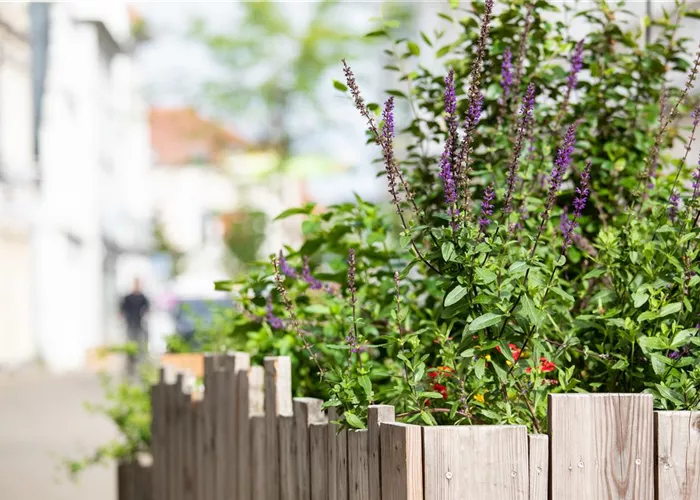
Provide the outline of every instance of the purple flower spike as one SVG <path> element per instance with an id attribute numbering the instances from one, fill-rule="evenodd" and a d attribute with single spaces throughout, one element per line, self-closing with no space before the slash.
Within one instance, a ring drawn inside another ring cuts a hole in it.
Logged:
<path id="1" fill-rule="evenodd" d="M 283 321 L 273 313 L 272 296 L 271 294 L 267 297 L 265 321 L 267 321 L 271 328 L 276 329 L 283 329 Z"/>
<path id="2" fill-rule="evenodd" d="M 445 149 L 440 161 L 440 176 L 443 182 L 443 186 L 445 201 L 448 206 L 448 212 L 451 217 L 451 227 L 456 231 L 459 226 L 457 219 L 459 212 L 456 206 L 457 200 L 457 195 L 455 182 L 449 157 L 449 150 Z"/>
<path id="3" fill-rule="evenodd" d="M 484 97 L 482 93 L 478 92 L 474 100 L 470 104 L 469 108 L 467 111 L 467 116 L 465 125 L 468 129 L 472 129 L 476 128 L 482 113 Z"/>
<path id="4" fill-rule="evenodd" d="M 444 97 L 445 111 L 450 115 L 455 115 L 456 111 L 456 99 L 454 83 L 454 70 L 450 70 L 448 74 L 445 78 L 445 90 Z"/>
<path id="5" fill-rule="evenodd" d="M 314 290 L 319 290 L 323 288 L 323 285 L 321 281 L 312 276 L 309 265 L 308 257 L 305 256 L 303 260 L 302 278 L 305 282 L 309 284 L 310 288 Z"/>
<path id="6" fill-rule="evenodd" d="M 535 89 L 534 84 L 530 83 L 524 96 L 520 110 L 520 118 L 518 124 L 517 136 L 516 136 L 512 154 L 509 165 L 506 182 L 506 194 L 504 200 L 503 213 L 510 214 L 513 208 L 512 203 L 517 181 L 520 158 L 523 148 L 527 129 L 531 119 L 534 106 L 535 96 Z"/>
<path id="7" fill-rule="evenodd" d="M 389 141 L 389 144 L 394 136 L 394 99 L 395 98 L 391 97 L 386 101 L 382 116 L 384 124 L 382 131 L 382 135 L 385 141 Z"/>
<path id="8" fill-rule="evenodd" d="M 283 252 L 281 250 L 279 253 L 279 263 L 280 269 L 284 275 L 293 278 L 298 278 L 298 273 L 294 268 L 290 267 L 284 256 Z"/>
<path id="9" fill-rule="evenodd" d="M 575 190 L 576 195 L 573 202 L 574 212 L 573 220 L 569 221 L 562 221 L 563 233 L 563 237 L 562 252 L 565 252 L 571 243 L 573 231 L 578 227 L 578 221 L 581 217 L 587 203 L 590 193 L 589 187 L 591 163 L 589 160 L 586 165 L 581 175 L 579 186 Z"/>
<path id="10" fill-rule="evenodd" d="M 583 66 L 583 40 L 580 40 L 577 44 L 571 59 L 571 68 L 569 74 L 567 78 L 567 85 L 570 90 L 572 90 L 576 87 L 578 80 L 578 74 L 581 70 Z"/>
<path id="11" fill-rule="evenodd" d="M 558 151 L 550 177 L 550 187 L 546 204 L 546 215 L 553 205 L 560 188 L 564 175 L 569 167 L 572 160 L 571 156 L 574 152 L 576 140 L 576 131 L 578 126 L 578 122 L 574 122 L 568 129 L 561 147 Z"/>
<path id="12" fill-rule="evenodd" d="M 670 197 L 669 202 L 670 206 L 669 207 L 669 218 L 671 222 L 675 223 L 677 218 L 679 206 L 680 197 L 677 190 L 673 190 Z"/>
<path id="13" fill-rule="evenodd" d="M 503 89 L 504 95 L 506 99 L 509 97 L 510 93 L 513 83 L 513 75 L 512 54 L 510 48 L 506 47 L 505 51 L 504 51 L 501 69 L 501 85 Z"/>
<path id="14" fill-rule="evenodd" d="M 490 223 L 490 219 L 488 217 L 492 216 L 494 207 L 492 202 L 495 198 L 495 193 L 493 183 L 492 183 L 485 189 L 481 206 L 481 216 L 478 221 L 480 228 L 484 232 Z"/>

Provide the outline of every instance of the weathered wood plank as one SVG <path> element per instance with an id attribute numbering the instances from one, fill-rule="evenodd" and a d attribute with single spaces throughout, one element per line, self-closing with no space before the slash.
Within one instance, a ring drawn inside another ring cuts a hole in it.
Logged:
<path id="1" fill-rule="evenodd" d="M 192 403 L 191 414 L 191 425 L 193 440 L 193 463 L 194 471 L 193 475 L 195 496 L 196 500 L 203 500 L 205 497 L 205 487 L 204 482 L 205 478 L 204 465 L 204 407 L 201 394 L 200 392 Z"/>
<path id="2" fill-rule="evenodd" d="M 166 476 L 167 468 L 167 458 L 165 430 L 165 391 L 164 370 L 161 369 L 160 373 L 159 382 L 151 387 L 151 398 L 152 418 L 151 423 L 152 443 L 151 448 L 153 460 L 153 490 L 154 500 L 167 500 L 168 496 Z"/>
<path id="3" fill-rule="evenodd" d="M 321 408 L 322 400 L 313 398 L 293 398 L 293 412 L 295 420 L 295 432 L 297 440 L 296 453 L 297 451 L 297 500 L 310 500 L 311 495 L 310 457 L 309 442 L 309 425 L 313 423 L 318 423 L 323 422 L 324 417 Z"/>
<path id="4" fill-rule="evenodd" d="M 612 498 L 630 500 L 654 500 L 653 400 L 651 395 L 639 394 L 599 394 L 595 395 L 573 394 L 549 395 L 550 472 L 551 482 L 550 500 L 600 500 Z"/>
<path id="5" fill-rule="evenodd" d="M 152 488 L 153 482 L 153 470 L 152 465 L 150 466 L 138 465 L 138 475 L 136 500 L 153 500 L 153 492 Z"/>
<path id="6" fill-rule="evenodd" d="M 211 354 L 206 354 L 204 360 L 204 396 L 203 400 L 204 436 L 202 478 L 204 489 L 204 496 L 203 500 L 217 500 L 216 475 L 216 418 L 217 393 L 216 356 Z"/>
<path id="7" fill-rule="evenodd" d="M 348 500 L 349 496 L 348 489 L 348 465 L 347 430 L 343 429 L 336 434 L 336 450 L 337 454 L 335 463 L 336 469 L 335 488 L 336 494 L 336 500 Z"/>
<path id="8" fill-rule="evenodd" d="M 237 415 L 238 393 L 236 366 L 237 356 L 232 352 L 225 355 L 225 372 L 223 378 L 222 396 L 225 404 L 223 428 L 224 428 L 224 441 L 223 450 L 224 460 L 222 471 L 225 476 L 224 495 L 223 499 L 232 499 L 236 497 L 237 491 L 237 463 L 236 461 L 238 444 L 237 437 Z"/>
<path id="9" fill-rule="evenodd" d="M 423 427 L 424 489 L 426 498 L 438 500 L 455 500 L 464 498 L 467 491 L 471 500 L 527 500 L 529 495 L 528 486 L 528 450 L 527 431 L 524 426 L 456 426 L 454 427 Z"/>
<path id="10" fill-rule="evenodd" d="M 370 500 L 381 500 L 382 496 L 381 483 L 381 463 L 380 424 L 387 422 L 394 422 L 395 418 L 394 407 L 387 405 L 370 405 L 368 409 L 369 466 L 369 486 Z"/>
<path id="11" fill-rule="evenodd" d="M 182 421 L 181 428 L 182 444 L 181 449 L 182 457 L 183 495 L 182 493 L 183 500 L 197 500 L 197 488 L 195 476 L 196 453 L 195 450 L 193 422 L 195 418 L 191 393 L 191 388 L 188 383 L 184 388 L 182 396 Z"/>
<path id="12" fill-rule="evenodd" d="M 234 381 L 236 385 L 235 408 L 235 435 L 236 445 L 233 450 L 235 458 L 235 472 L 236 494 L 231 498 L 244 499 L 251 499 L 251 449 L 249 411 L 250 413 L 249 379 L 250 357 L 247 353 L 235 352 Z"/>
<path id="13" fill-rule="evenodd" d="M 700 499 L 700 412 L 680 411 L 676 412 L 664 411 L 655 413 L 656 445 L 657 456 L 656 471 L 656 500 L 695 500 Z"/>
<path id="14" fill-rule="evenodd" d="M 266 500 L 280 500 L 280 460 L 278 416 L 283 415 L 292 415 L 291 368 L 291 361 L 289 357 L 281 356 L 279 357 L 264 357 L 265 383 L 265 393 L 264 397 L 266 424 L 266 459 L 265 463 L 268 470 L 267 491 Z"/>
<path id="15" fill-rule="evenodd" d="M 348 496 L 349 500 L 369 500 L 369 446 L 368 431 L 364 429 L 362 430 L 353 430 L 347 431 L 348 465 Z"/>
<path id="16" fill-rule="evenodd" d="M 252 468 L 252 493 L 250 499 L 253 500 L 264 499 L 267 491 L 266 484 L 268 480 L 268 469 L 266 466 L 266 452 L 265 448 L 266 444 L 265 436 L 266 428 L 265 415 L 256 415 L 251 418 L 251 446 L 252 454 L 251 458 Z"/>
<path id="17" fill-rule="evenodd" d="M 311 500 L 329 500 L 329 471 L 328 448 L 328 423 L 310 424 L 309 431 L 310 467 L 311 485 Z"/>
<path id="18" fill-rule="evenodd" d="M 336 407 L 330 407 L 327 411 L 327 417 L 328 421 L 327 430 L 327 442 L 328 448 L 327 452 L 328 464 L 328 481 L 329 487 L 328 496 L 328 500 L 337 500 L 337 476 L 338 472 L 336 463 L 338 459 L 337 440 L 338 425 L 331 422 L 338 420 L 338 413 Z"/>
<path id="19" fill-rule="evenodd" d="M 249 410 L 251 415 L 260 415 L 264 414 L 264 371 L 263 367 L 255 365 L 250 367 L 248 379 L 249 385 Z"/>
<path id="20" fill-rule="evenodd" d="M 549 439 L 547 435 L 540 434 L 528 435 L 529 451 L 529 482 L 530 500 L 548 500 L 549 474 Z"/>
<path id="21" fill-rule="evenodd" d="M 280 466 L 281 488 L 281 500 L 296 500 L 298 491 L 297 480 L 297 437 L 295 433 L 295 416 L 281 416 L 278 418 L 280 447 Z"/>
<path id="22" fill-rule="evenodd" d="M 423 468 L 422 431 L 420 426 L 410 425 L 398 423 L 386 422 L 381 425 L 380 432 L 382 500 L 423 500 Z"/>
<path id="23" fill-rule="evenodd" d="M 135 500 L 136 496 L 136 489 L 134 473 L 134 464 L 130 462 L 120 462 L 117 467 L 117 484 L 118 500 Z"/>

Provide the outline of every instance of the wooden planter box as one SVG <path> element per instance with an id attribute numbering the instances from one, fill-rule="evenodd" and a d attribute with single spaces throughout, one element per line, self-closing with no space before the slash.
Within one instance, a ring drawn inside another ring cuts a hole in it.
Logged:
<path id="1" fill-rule="evenodd" d="M 264 367 L 250 367 L 248 354 L 228 354 L 204 358 L 205 395 L 194 402 L 182 385 L 182 375 L 173 383 L 162 379 L 153 389 L 153 441 L 152 496 L 153 500 L 187 499 L 290 500 L 700 500 L 700 412 L 654 412 L 650 394 L 551 395 L 549 399 L 549 435 L 529 435 L 523 426 L 461 426 L 427 427 L 395 423 L 393 406 L 370 406 L 368 430 L 340 430 L 331 422 L 337 415 L 321 411 L 321 400 L 291 397 L 291 361 L 284 357 L 266 357 Z"/>

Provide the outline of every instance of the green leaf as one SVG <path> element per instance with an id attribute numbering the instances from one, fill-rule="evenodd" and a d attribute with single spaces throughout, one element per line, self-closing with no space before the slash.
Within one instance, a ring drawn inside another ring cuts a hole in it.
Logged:
<path id="1" fill-rule="evenodd" d="M 650 320 L 655 319 L 658 317 L 657 313 L 654 311 L 647 311 L 643 313 L 637 318 L 639 323 Z"/>
<path id="2" fill-rule="evenodd" d="M 366 427 L 363 423 L 360 418 L 350 411 L 346 411 L 344 414 L 344 418 L 351 427 L 359 429 L 363 429 Z"/>
<path id="3" fill-rule="evenodd" d="M 384 30 L 377 30 L 366 34 L 365 37 L 369 38 L 374 37 L 388 37 L 388 33 Z"/>
<path id="4" fill-rule="evenodd" d="M 483 268 L 479 268 L 475 271 L 477 275 L 484 284 L 488 284 L 491 283 L 497 279 L 497 275 L 493 272 L 487 269 Z"/>
<path id="5" fill-rule="evenodd" d="M 464 297 L 467 293 L 468 289 L 458 284 L 453 290 L 451 290 L 445 298 L 444 305 L 446 308 L 456 303 Z"/>
<path id="6" fill-rule="evenodd" d="M 534 303 L 529 296 L 524 294 L 522 301 L 523 302 L 522 309 L 526 316 L 531 322 L 534 326 L 539 327 L 541 324 L 543 318 L 541 312 L 537 308 Z"/>
<path id="7" fill-rule="evenodd" d="M 667 343 L 662 339 L 658 337 L 647 337 L 643 336 L 637 339 L 637 343 L 644 349 L 649 350 L 663 350 L 668 349 Z"/>
<path id="8" fill-rule="evenodd" d="M 348 87 L 343 83 L 339 81 L 334 79 L 333 82 L 333 86 L 338 90 L 342 92 L 346 92 L 348 89 Z"/>
<path id="9" fill-rule="evenodd" d="M 503 315 L 491 313 L 487 313 L 480 316 L 470 323 L 469 328 L 469 332 L 474 332 L 488 327 L 499 323 L 503 317 Z"/>
<path id="10" fill-rule="evenodd" d="M 365 392 L 368 395 L 372 393 L 372 385 L 371 381 L 369 377 L 365 375 L 358 377 L 358 382 Z"/>
<path id="11" fill-rule="evenodd" d="M 634 305 L 635 309 L 640 307 L 646 303 L 649 297 L 649 295 L 643 292 L 637 291 L 632 296 L 632 297 L 634 301 Z"/>
<path id="12" fill-rule="evenodd" d="M 682 306 L 682 302 L 676 302 L 674 303 L 668 304 L 661 309 L 658 314 L 658 317 L 664 317 L 673 314 L 677 313 L 681 310 Z"/>
<path id="13" fill-rule="evenodd" d="M 419 395 L 420 398 L 437 399 L 443 399 L 443 395 L 437 392 L 421 392 Z"/>
<path id="14" fill-rule="evenodd" d="M 656 388 L 661 396 L 669 400 L 677 405 L 683 405 L 683 397 L 675 391 L 665 386 L 656 383 Z"/>
<path id="15" fill-rule="evenodd" d="M 513 263 L 508 270 L 508 274 L 511 275 L 515 274 L 524 273 L 528 267 L 527 263 L 523 261 L 520 261 Z"/>
<path id="16" fill-rule="evenodd" d="M 390 95 L 397 97 L 407 98 L 406 94 L 403 92 L 399 90 L 393 89 L 385 91 Z"/>
<path id="17" fill-rule="evenodd" d="M 313 210 L 317 203 L 310 202 L 301 207 L 296 207 L 288 209 L 279 214 L 274 220 L 281 220 L 289 217 L 295 215 L 309 215 Z"/>
<path id="18" fill-rule="evenodd" d="M 309 314 L 329 314 L 330 312 L 329 308 L 326 306 L 319 304 L 313 304 L 304 308 L 305 312 Z"/>
<path id="19" fill-rule="evenodd" d="M 477 362 L 474 369 L 475 369 L 475 374 L 478 379 L 482 379 L 485 373 L 486 363 L 485 359 L 484 358 L 480 358 Z"/>
<path id="20" fill-rule="evenodd" d="M 444 242 L 441 246 L 441 251 L 443 259 L 448 262 L 454 261 L 456 255 L 455 248 L 453 243 L 448 241 L 449 242 Z"/>
<path id="21" fill-rule="evenodd" d="M 233 281 L 229 280 L 223 280 L 221 281 L 215 281 L 214 284 L 214 289 L 217 291 L 231 291 L 233 287 Z"/>
<path id="22" fill-rule="evenodd" d="M 698 330 L 694 328 L 686 329 L 681 331 L 677 333 L 672 342 L 670 346 L 671 349 L 675 349 L 679 347 L 682 347 L 688 344 L 690 338 L 696 336 Z"/>
<path id="23" fill-rule="evenodd" d="M 420 54 L 420 49 L 418 45 L 415 42 L 409 41 L 407 45 L 409 50 L 412 55 L 419 56 Z"/>
<path id="24" fill-rule="evenodd" d="M 399 239 L 399 243 L 402 248 L 406 248 L 410 245 L 411 241 L 411 236 L 412 235 L 403 233 L 404 234 L 401 234 Z"/>

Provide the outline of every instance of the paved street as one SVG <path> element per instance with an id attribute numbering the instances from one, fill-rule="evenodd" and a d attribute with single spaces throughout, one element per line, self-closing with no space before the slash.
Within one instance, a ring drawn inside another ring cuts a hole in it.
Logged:
<path id="1" fill-rule="evenodd" d="M 98 467 L 86 471 L 77 482 L 73 484 L 61 468 L 61 459 L 67 457 L 80 457 L 114 436 L 114 430 L 109 421 L 100 416 L 87 413 L 82 406 L 84 401 L 98 401 L 102 392 L 96 376 L 86 374 L 52 377 L 37 368 L 31 368 L 12 374 L 0 372 L 0 500 L 112 500 L 116 499 L 115 482 L 115 472 L 113 467 Z"/>

